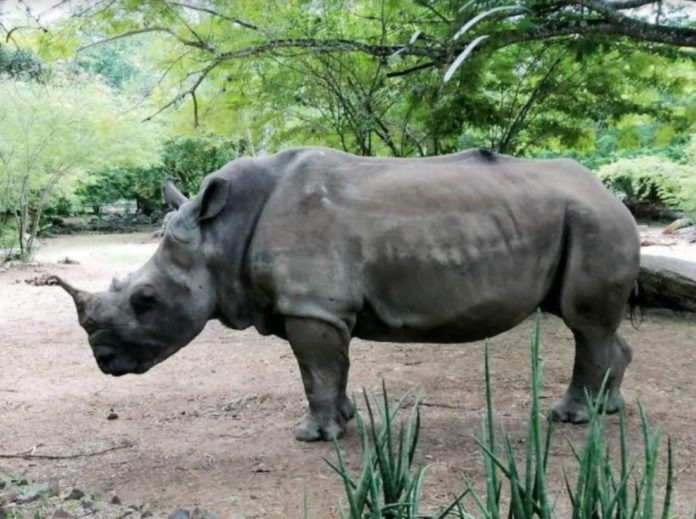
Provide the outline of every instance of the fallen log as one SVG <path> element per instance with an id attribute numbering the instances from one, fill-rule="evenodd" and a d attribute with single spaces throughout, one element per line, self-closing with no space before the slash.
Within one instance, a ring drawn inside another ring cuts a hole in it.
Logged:
<path id="1" fill-rule="evenodd" d="M 696 262 L 667 256 L 648 254 L 641 254 L 641 266 L 639 276 L 639 287 L 638 304 L 643 307 L 665 308 L 675 310 L 696 312 Z"/>

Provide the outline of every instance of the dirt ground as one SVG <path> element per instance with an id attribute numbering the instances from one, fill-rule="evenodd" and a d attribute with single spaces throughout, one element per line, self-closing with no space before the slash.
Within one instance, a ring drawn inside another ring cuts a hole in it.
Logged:
<path id="1" fill-rule="evenodd" d="M 234 332 L 213 321 L 193 343 L 145 375 L 114 378 L 99 373 L 68 295 L 57 287 L 28 285 L 22 280 L 47 272 L 60 274 L 84 289 L 105 289 L 113 275 L 122 275 L 140 265 L 154 250 L 157 242 L 145 234 L 61 237 L 47 241 L 37 259 L 45 265 L 16 269 L 0 274 L 0 455 L 34 450 L 36 454 L 69 455 L 123 446 L 106 454 L 67 459 L 0 459 L 0 473 L 13 474 L 38 482 L 58 478 L 61 486 L 118 495 L 125 504 L 145 505 L 166 515 L 176 508 L 200 505 L 222 517 L 303 518 L 305 503 L 310 518 L 337 517 L 336 505 L 342 497 L 341 484 L 322 458 L 334 456 L 327 443 L 303 444 L 293 440 L 294 427 L 306 409 L 300 376 L 289 346 L 279 339 L 261 337 L 253 331 Z M 426 393 L 418 463 L 431 465 L 426 486 L 427 503 L 441 503 L 460 490 L 464 476 L 482 484 L 480 456 L 473 438 L 484 416 L 483 343 L 463 345 L 380 344 L 355 340 L 351 346 L 351 391 L 378 390 L 383 378 L 395 398 L 416 387 Z M 696 318 L 686 315 L 651 310 L 638 332 L 625 323 L 622 332 L 634 349 L 634 363 L 628 368 L 623 386 L 633 451 L 639 455 L 641 447 L 637 401 L 646 407 L 651 423 L 672 439 L 677 473 L 674 513 L 689 518 L 696 507 Z M 530 321 L 490 340 L 497 420 L 521 445 L 528 411 L 529 351 Z M 563 393 L 570 377 L 573 354 L 571 334 L 557 318 L 544 319 L 542 343 L 544 374 L 543 403 L 545 410 Z M 582 442 L 584 426 L 557 426 L 548 477 L 560 510 L 568 509 L 562 485 L 562 467 L 572 470 L 574 463 L 567 441 Z M 359 448 L 353 422 L 343 442 L 350 460 L 357 461 Z M 55 263 L 66 256 L 80 263 L 68 265 Z M 611 419 L 611 435 L 618 432 L 616 419 Z"/>

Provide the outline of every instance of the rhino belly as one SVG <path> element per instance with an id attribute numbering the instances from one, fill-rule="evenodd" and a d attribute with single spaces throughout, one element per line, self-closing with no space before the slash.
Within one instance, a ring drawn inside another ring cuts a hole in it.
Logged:
<path id="1" fill-rule="evenodd" d="M 517 325 L 539 307 L 550 290 L 555 277 L 559 261 L 559 250 L 554 247 L 545 258 L 531 253 L 508 254 L 474 260 L 459 260 L 451 254 L 447 257 L 438 256 L 424 262 L 422 258 L 404 258 L 393 261 L 383 261 L 373 267 L 365 277 L 365 297 L 363 306 L 358 314 L 353 335 L 363 339 L 394 342 L 465 342 L 479 340 L 499 334 Z"/>

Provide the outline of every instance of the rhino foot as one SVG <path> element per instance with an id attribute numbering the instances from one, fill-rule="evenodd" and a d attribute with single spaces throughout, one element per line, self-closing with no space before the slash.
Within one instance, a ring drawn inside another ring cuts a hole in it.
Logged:
<path id="1" fill-rule="evenodd" d="M 354 407 L 351 401 L 345 396 L 340 405 L 340 411 L 343 418 L 347 421 L 351 420 L 354 416 Z"/>
<path id="2" fill-rule="evenodd" d="M 308 442 L 323 440 L 328 441 L 342 437 L 345 431 L 346 424 L 354 415 L 354 407 L 351 401 L 346 396 L 342 400 L 337 413 L 328 413 L 322 414 L 309 411 L 296 430 L 296 440 Z"/>
<path id="3" fill-rule="evenodd" d="M 586 397 L 583 390 L 581 398 L 580 391 L 569 388 L 568 392 L 558 403 L 554 405 L 551 411 L 551 417 L 553 421 L 578 424 L 585 423 L 589 420 L 589 414 L 587 406 Z M 607 399 L 604 411 L 607 414 L 613 414 L 619 411 L 623 405 L 623 401 L 619 389 L 612 389 Z"/>
<path id="4" fill-rule="evenodd" d="M 586 404 L 573 401 L 568 401 L 564 398 L 555 405 L 553 407 L 551 411 L 551 418 L 553 421 L 577 424 L 585 423 L 589 420 L 589 416 Z"/>
<path id="5" fill-rule="evenodd" d="M 318 417 L 312 414 L 308 414 L 296 429 L 296 439 L 300 441 L 309 442 L 323 440 L 328 441 L 342 437 L 344 433 L 346 420 L 340 414 L 336 417 L 325 417 L 327 416 Z"/>

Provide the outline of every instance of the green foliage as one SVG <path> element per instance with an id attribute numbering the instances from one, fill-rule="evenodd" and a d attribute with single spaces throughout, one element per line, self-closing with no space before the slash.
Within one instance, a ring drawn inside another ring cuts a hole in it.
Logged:
<path id="1" fill-rule="evenodd" d="M 91 207 L 95 214 L 99 214 L 103 206 L 126 200 L 132 200 L 136 199 L 134 182 L 137 175 L 132 174 L 138 169 L 118 168 L 105 168 L 89 174 L 86 178 L 78 179 L 78 185 L 75 190 L 75 194 L 78 198 L 83 206 Z"/>
<path id="2" fill-rule="evenodd" d="M 422 481 L 425 473 L 424 469 L 413 469 L 413 460 L 418 441 L 420 424 L 420 413 L 417 399 L 406 421 L 399 423 L 397 434 L 393 426 L 397 417 L 402 409 L 404 398 L 393 407 L 390 404 L 386 389 L 383 384 L 382 402 L 372 401 L 364 391 L 364 396 L 369 418 L 369 430 L 360 413 L 355 416 L 363 457 L 360 472 L 356 479 L 352 478 L 343 456 L 339 444 L 335 443 L 337 462 L 326 461 L 343 480 L 349 515 L 341 508 L 341 517 L 359 518 L 364 517 L 416 517 L 419 513 Z M 370 515 L 363 515 L 366 510 L 370 510 Z"/>
<path id="3" fill-rule="evenodd" d="M 355 477 L 344 460 L 339 443 L 335 442 L 336 462 L 326 460 L 343 481 L 347 507 L 340 507 L 341 517 L 353 519 L 426 519 L 452 517 L 462 519 L 476 517 L 470 510 L 475 509 L 480 517 L 494 519 L 505 517 L 521 519 L 556 517 L 557 498 L 550 491 L 546 474 L 553 431 L 550 421 L 542 420 L 540 406 L 542 375 L 540 360 L 540 321 L 538 315 L 530 345 L 532 361 L 531 402 L 526 441 L 521 461 L 510 437 L 504 433 L 501 445 L 497 442 L 489 364 L 488 347 L 485 354 L 486 416 L 478 442 L 483 459 L 486 493 L 485 499 L 477 493 L 472 482 L 465 482 L 465 491 L 434 513 L 425 513 L 421 506 L 425 469 L 415 466 L 413 461 L 419 435 L 420 419 L 418 398 L 405 421 L 398 422 L 406 397 L 391 406 L 384 386 L 380 404 L 365 394 L 369 424 L 357 412 L 356 419 L 362 454 L 360 466 Z M 619 416 L 619 438 L 618 455 L 609 447 L 607 417 L 602 411 L 607 394 L 603 389 L 598 399 L 592 403 L 588 394 L 589 418 L 584 444 L 579 448 L 570 444 L 578 468 L 572 477 L 564 470 L 565 487 L 574 519 L 596 518 L 600 519 L 669 517 L 674 479 L 673 455 L 670 441 L 667 447 L 667 478 L 662 504 L 657 504 L 659 486 L 656 482 L 660 437 L 650 426 L 642 407 L 640 413 L 643 444 L 642 456 L 630 457 L 623 410 Z M 510 487 L 506 496 L 502 493 L 503 481 Z"/>
<path id="4" fill-rule="evenodd" d="M 202 181 L 206 175 L 220 168 L 236 156 L 238 146 L 227 140 L 208 137 L 178 137 L 167 141 L 161 146 L 159 158 L 155 166 L 147 167 L 137 167 L 99 170 L 90 174 L 87 180 L 83 182 L 78 190 L 78 194 L 83 204 L 87 206 L 96 207 L 125 200 L 135 200 L 138 210 L 148 215 L 163 207 L 161 188 L 166 177 L 174 179 L 178 188 L 191 197 L 198 193 Z"/>
<path id="5" fill-rule="evenodd" d="M 161 169 L 163 174 L 176 180 L 179 188 L 186 194 L 190 196 L 197 194 L 203 179 L 206 175 L 218 169 L 237 156 L 237 145 L 231 141 L 220 138 L 204 138 L 180 137 L 167 141 L 163 148 L 161 156 Z M 161 181 L 156 189 L 161 189 Z"/>
<path id="6" fill-rule="evenodd" d="M 652 125 L 651 147 L 669 147 L 689 130 L 696 119 L 695 73 L 690 57 L 653 46 L 595 35 L 538 41 L 535 37 L 515 45 L 505 45 L 505 39 L 517 31 L 535 31 L 557 17 L 578 20 L 590 14 L 568 8 L 551 16 L 546 13 L 556 2 L 516 1 L 466 3 L 333 1 L 316 2 L 308 12 L 306 2 L 256 2 L 214 3 L 202 10 L 195 5 L 117 0 L 105 8 L 86 12 L 64 24 L 77 45 L 96 40 L 133 32 L 131 39 L 123 38 L 86 50 L 88 69 L 104 73 L 118 82 L 136 66 L 154 105 L 176 109 L 172 126 L 176 134 L 195 130 L 248 142 L 252 153 L 294 145 L 323 144 L 361 154 L 434 155 L 472 146 L 483 146 L 510 153 L 532 155 L 543 151 L 591 153 L 606 128 L 613 132 L 617 151 L 645 147 L 644 125 Z M 443 72 L 467 43 L 482 35 L 490 35 L 445 84 Z M 316 41 L 337 43 L 326 50 L 310 47 Z M 285 48 L 283 43 L 305 41 L 309 48 Z M 385 48 L 385 53 L 362 52 L 366 48 Z M 451 38 L 464 27 L 470 28 L 457 40 Z M 671 20 L 674 14 L 665 9 L 662 16 Z M 142 33 L 143 27 L 164 29 Z M 129 50 L 139 48 L 137 60 Z"/>
<path id="7" fill-rule="evenodd" d="M 186 193 L 195 194 L 203 177 L 237 155 L 262 153 L 293 145 L 326 145 L 365 155 L 425 156 L 481 146 L 519 155 L 572 155 L 593 169 L 621 160 L 651 154 L 686 167 L 687 138 L 696 124 L 696 71 L 690 58 L 682 53 L 640 43 L 611 40 L 598 34 L 497 46 L 513 31 L 533 31 L 547 23 L 548 2 L 516 0 L 455 3 L 331 0 L 315 2 L 309 12 L 306 2 L 213 2 L 202 10 L 194 3 L 118 0 L 98 9 L 86 4 L 75 7 L 76 16 L 60 21 L 48 32 L 16 31 L 13 36 L 25 50 L 0 45 L 0 75 L 5 78 L 34 79 L 51 64 L 51 73 L 41 76 L 52 92 L 60 82 L 85 90 L 83 107 L 69 98 L 63 113 L 75 112 L 74 126 L 81 125 L 85 143 L 111 132 L 98 154 L 50 184 L 46 201 L 36 173 L 27 185 L 26 205 L 52 207 L 56 211 L 73 211 L 51 201 L 58 196 L 96 208 L 120 200 L 136 200 L 139 209 L 147 214 L 161 207 L 160 186 L 165 176 L 172 176 Z M 650 182 L 635 172 L 615 178 L 606 181 L 625 196 L 650 199 L 686 211 L 693 205 L 694 179 L 679 175 L 681 185 L 674 190 L 669 175 Z M 444 84 L 443 73 L 467 44 L 482 35 L 488 35 L 453 75 Z M 65 150 L 97 149 L 96 145 L 70 144 L 67 130 L 55 157 L 65 157 Z M 158 125 L 135 123 L 156 113 L 156 121 L 167 122 L 166 138 Z M 53 107 L 54 102 L 43 103 L 41 91 L 25 92 L 39 106 Z M 0 121 L 0 130 L 22 135 L 16 123 Z M 0 211 L 11 212 L 9 197 L 0 192 Z M 568 8 L 554 14 L 560 18 L 585 16 Z M 333 42 L 338 45 L 315 52 L 311 42 Z M 122 133 L 115 123 L 127 119 L 135 131 Z M 308 49 L 282 46 L 293 41 L 309 42 Z M 388 49 L 383 53 L 363 52 L 364 46 Z M 456 40 L 452 37 L 465 26 L 468 30 Z M 679 21 L 666 9 L 664 19 Z M 42 120 L 37 126 L 61 126 Z M 102 96 L 102 107 L 89 100 Z M 162 151 L 158 143 L 170 139 Z"/>
<path id="8" fill-rule="evenodd" d="M 87 73 L 100 76 L 109 85 L 116 88 L 123 88 L 127 82 L 134 79 L 140 74 L 141 70 L 137 60 L 141 53 L 140 47 L 133 40 L 120 40 L 111 44 L 93 47 L 84 51 L 77 55 L 76 65 Z"/>
<path id="9" fill-rule="evenodd" d="M 488 347 L 486 347 L 484 368 L 486 391 L 487 414 L 482 436 L 477 442 L 483 454 L 487 485 L 487 502 L 486 507 L 470 483 L 467 487 L 472 493 L 480 512 L 485 515 L 489 511 L 492 517 L 501 517 L 501 490 L 497 483 L 500 475 L 508 481 L 510 498 L 509 513 L 514 517 L 523 518 L 537 516 L 544 518 L 552 517 L 553 504 L 547 492 L 546 473 L 551 437 L 551 422 L 547 422 L 545 434 L 543 433 L 539 398 L 542 380 L 539 351 L 540 337 L 540 321 L 538 315 L 531 341 L 532 373 L 530 414 L 524 456 L 524 470 L 519 466 L 516 459 L 512 441 L 506 433 L 503 438 L 503 458 L 498 453 L 498 447 L 494 438 L 495 425 L 493 415 L 492 386 L 490 376 Z"/>
<path id="10" fill-rule="evenodd" d="M 0 98 L 9 101 L 0 105 L 0 178 L 3 188 L 0 192 L 0 213 L 16 215 L 16 228 L 21 257 L 25 258 L 31 255 L 34 240 L 39 229 L 43 212 L 55 196 L 68 193 L 73 189 L 77 178 L 91 169 L 117 165 L 125 167 L 151 163 L 156 157 L 158 134 L 156 125 L 146 126 L 139 122 L 137 111 L 126 113 L 123 100 L 102 84 L 78 77 L 64 78 L 56 77 L 46 84 L 17 80 L 0 81 Z"/>
<path id="11" fill-rule="evenodd" d="M 147 215 L 163 207 L 161 189 L 165 178 L 173 178 L 180 189 L 190 196 L 196 195 L 205 176 L 223 166 L 237 155 L 237 145 L 227 140 L 208 137 L 179 137 L 166 141 L 159 151 L 159 157 L 152 167 L 108 167 L 92 171 L 79 180 L 75 193 L 83 206 L 90 207 L 97 214 L 102 206 L 124 201 L 136 201 L 138 210 Z"/>
<path id="12" fill-rule="evenodd" d="M 46 78 L 48 74 L 47 66 L 30 50 L 18 48 L 11 50 L 6 46 L 0 46 L 0 77 L 5 76 L 12 78 L 38 81 Z"/>
<path id="13" fill-rule="evenodd" d="M 696 211 L 696 163 L 680 164 L 658 157 L 647 156 L 638 158 L 622 159 L 600 167 L 597 171 L 598 178 L 610 189 L 623 197 L 626 204 L 630 207 L 634 208 L 642 204 L 650 204 L 664 206 L 686 212 Z"/>

